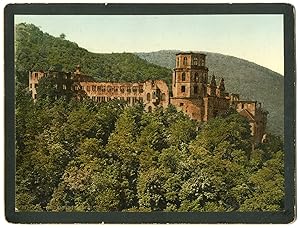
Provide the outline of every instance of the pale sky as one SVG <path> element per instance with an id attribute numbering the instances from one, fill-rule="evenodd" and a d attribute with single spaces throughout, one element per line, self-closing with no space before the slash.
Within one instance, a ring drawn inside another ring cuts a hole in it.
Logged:
<path id="1" fill-rule="evenodd" d="M 281 74 L 284 74 L 284 46 L 283 23 L 283 15 L 264 15 L 259 15 L 19 15 L 15 16 L 15 23 L 22 23 L 20 22 L 32 23 L 39 27 L 42 31 L 54 36 L 58 36 L 62 33 L 66 34 L 66 39 L 76 43 L 80 46 L 92 52 L 99 53 L 126 52 L 148 52 L 162 50 L 201 51 L 215 52 L 234 56 L 245 59 L 266 67 Z"/>

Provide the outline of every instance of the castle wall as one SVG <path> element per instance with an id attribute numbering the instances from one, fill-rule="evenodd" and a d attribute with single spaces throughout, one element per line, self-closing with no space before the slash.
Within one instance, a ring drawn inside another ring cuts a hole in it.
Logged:
<path id="1" fill-rule="evenodd" d="M 145 111 L 152 111 L 157 107 L 161 107 L 166 108 L 169 104 L 169 92 L 167 84 L 161 80 L 148 81 L 139 83 L 126 83 L 104 82 L 98 82 L 92 79 L 91 77 L 79 74 L 78 72 L 74 74 L 69 74 L 61 72 L 53 72 L 48 76 L 53 77 L 58 77 L 57 73 L 62 75 L 60 75 L 61 80 L 57 80 L 57 87 L 63 89 L 77 91 L 81 91 L 87 95 L 91 99 L 96 102 L 107 102 L 111 100 L 116 99 L 122 100 L 128 103 L 128 105 L 134 105 L 139 102 L 145 104 Z M 29 89 L 32 93 L 32 97 L 35 101 L 37 98 L 37 93 L 36 89 L 38 85 L 39 80 L 47 74 L 40 72 L 29 72 L 29 83 L 30 87 Z M 72 86 L 65 82 L 66 80 L 72 82 Z"/>
<path id="2" fill-rule="evenodd" d="M 203 121 L 204 109 L 202 100 L 198 99 L 193 99 L 175 98 L 171 98 L 170 101 L 171 104 L 175 106 L 178 111 L 181 111 L 189 116 L 190 118 L 194 120 Z"/>

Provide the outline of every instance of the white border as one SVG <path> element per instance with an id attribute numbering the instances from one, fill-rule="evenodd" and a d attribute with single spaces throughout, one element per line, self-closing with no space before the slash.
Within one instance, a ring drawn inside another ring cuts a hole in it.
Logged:
<path id="1" fill-rule="evenodd" d="M 13 224 L 6 222 L 4 214 L 4 49 L 3 51 L 4 43 L 4 6 L 11 3 L 107 3 L 164 3 L 212 3 L 288 3 L 293 5 L 299 10 L 300 0 L 289 0 L 285 1 L 281 0 L 265 0 L 260 2 L 256 0 L 239 1 L 235 0 L 220 0 L 216 1 L 208 0 L 203 1 L 197 0 L 189 0 L 185 2 L 182 0 L 151 0 L 153 1 L 147 0 L 143 1 L 133 0 L 129 1 L 123 0 L 117 0 L 101 1 L 94 0 L 80 1 L 76 0 L 70 1 L 65 0 L 61 1 L 57 0 L 32 0 L 28 1 L 20 0 L 0 0 L 0 8 L 1 12 L 0 21 L 0 39 L 2 42 L 0 49 L 1 62 L 0 63 L 0 70 L 1 80 L 0 93 L 1 97 L 0 102 L 1 111 L 0 112 L 1 130 L 0 145 L 2 157 L 0 157 L 0 181 L 1 185 L 0 190 L 0 197 L 1 201 L 0 212 L 0 223 L 1 227 L 35 227 L 39 226 L 46 227 L 73 227 L 74 225 L 77 227 L 85 227 L 87 224 L 47 224 L 43 225 L 37 224 L 29 225 L 31 224 Z M 249 225 L 231 224 L 230 225 L 224 224 L 223 225 L 215 224 L 208 225 L 206 224 L 201 224 L 200 226 L 204 228 L 221 227 L 219 226 L 232 227 L 269 227 L 299 227 L 300 222 L 297 219 L 294 223 L 283 225 L 255 225 L 247 224 Z M 117 227 L 121 226 L 126 228 L 135 227 L 160 227 L 164 226 L 173 227 L 199 227 L 199 225 L 186 225 L 181 224 L 177 225 L 163 225 L 159 224 L 151 225 L 153 224 L 145 225 L 109 225 L 107 224 L 104 226 Z M 296 16 L 296 31 L 298 31 L 300 22 Z M 296 58 L 299 57 L 299 45 L 296 45 Z M 297 107 L 300 106 L 299 95 L 297 91 Z M 297 131 L 297 143 L 300 137 L 298 130 Z M 99 226 L 99 224 L 89 224 L 94 227 Z M 299 156 L 296 157 L 297 165 L 299 162 Z M 299 175 L 297 175 L 296 181 L 299 183 Z M 296 36 L 296 41 L 300 42 L 298 36 Z M 299 120 L 299 111 L 297 113 L 297 119 Z M 297 130 L 299 127 L 299 122 L 297 120 Z M 299 187 L 297 190 L 299 196 Z"/>

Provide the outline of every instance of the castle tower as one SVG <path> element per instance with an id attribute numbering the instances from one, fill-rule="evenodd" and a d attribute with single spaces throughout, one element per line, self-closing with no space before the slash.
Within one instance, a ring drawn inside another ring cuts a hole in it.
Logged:
<path id="1" fill-rule="evenodd" d="M 206 84 L 208 79 L 208 69 L 205 64 L 206 62 L 206 55 L 204 54 L 188 52 L 183 52 L 176 54 L 176 66 L 173 73 L 173 80 L 172 85 L 173 97 L 184 98 L 192 98 L 203 97 L 206 93 L 205 89 L 206 87 L 202 84 Z"/>
<path id="2" fill-rule="evenodd" d="M 173 72 L 172 85 L 172 89 L 173 97 L 169 100 L 177 109 L 182 111 L 188 115 L 193 119 L 201 121 L 203 120 L 204 111 L 203 108 L 203 100 L 202 98 L 206 96 L 207 92 L 207 86 L 206 86 L 208 79 L 208 69 L 206 66 L 206 55 L 204 54 L 189 52 L 183 52 L 176 54 L 176 65 Z"/>

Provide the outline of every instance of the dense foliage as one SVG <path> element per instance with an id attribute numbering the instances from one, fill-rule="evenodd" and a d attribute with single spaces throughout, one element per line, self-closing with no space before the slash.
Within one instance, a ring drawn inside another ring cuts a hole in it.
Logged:
<path id="1" fill-rule="evenodd" d="M 268 119 L 268 129 L 270 132 L 279 136 L 283 136 L 284 122 L 284 77 L 281 75 L 266 68 L 245 60 L 231 56 L 209 52 L 204 52 L 207 56 L 207 65 L 209 69 L 209 74 L 214 73 L 217 79 L 223 77 L 225 80 L 225 87 L 228 92 L 239 93 L 241 99 L 248 100 L 255 100 L 263 104 L 263 108 L 269 112 Z M 178 50 L 166 50 L 147 53 L 137 53 L 138 56 L 152 63 L 171 69 L 175 67 L 175 54 L 179 52 Z"/>
<path id="2" fill-rule="evenodd" d="M 20 211 L 277 211 L 283 209 L 284 186 L 282 145 L 278 139 L 269 137 L 269 142 L 258 147 L 252 152 L 249 124 L 243 117 L 233 112 L 213 120 L 204 125 L 193 121 L 171 106 L 166 110 L 159 109 L 151 113 L 144 112 L 142 104 L 130 108 L 116 100 L 106 103 L 94 103 L 88 100 L 81 102 L 73 100 L 68 101 L 60 99 L 54 102 L 41 98 L 34 104 L 26 90 L 17 86 L 16 129 L 17 166 L 16 175 L 16 208 Z"/>

